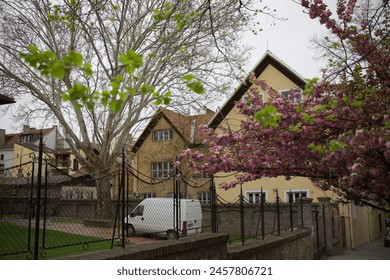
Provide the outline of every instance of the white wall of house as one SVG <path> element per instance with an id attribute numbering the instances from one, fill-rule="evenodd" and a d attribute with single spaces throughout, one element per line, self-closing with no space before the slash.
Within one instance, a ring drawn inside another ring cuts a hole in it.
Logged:
<path id="1" fill-rule="evenodd" d="M 13 149 L 3 150 L 5 149 L 1 150 L 0 151 L 0 168 L 1 168 L 5 169 L 13 166 Z"/>

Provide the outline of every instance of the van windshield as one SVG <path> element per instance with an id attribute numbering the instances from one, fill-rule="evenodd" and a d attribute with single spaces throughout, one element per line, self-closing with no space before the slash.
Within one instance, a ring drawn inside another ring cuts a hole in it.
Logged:
<path id="1" fill-rule="evenodd" d="M 132 217 L 139 216 L 143 216 L 144 206 L 142 205 L 140 205 L 136 207 L 133 211 L 130 216 Z"/>

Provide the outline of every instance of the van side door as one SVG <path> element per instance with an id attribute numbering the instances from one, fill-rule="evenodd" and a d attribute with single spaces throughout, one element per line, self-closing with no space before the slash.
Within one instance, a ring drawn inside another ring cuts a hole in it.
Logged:
<path id="1" fill-rule="evenodd" d="M 136 232 L 143 232 L 145 231 L 144 212 L 144 205 L 138 205 L 132 212 L 130 215 L 130 218 L 129 223 L 133 225 L 135 229 Z"/>

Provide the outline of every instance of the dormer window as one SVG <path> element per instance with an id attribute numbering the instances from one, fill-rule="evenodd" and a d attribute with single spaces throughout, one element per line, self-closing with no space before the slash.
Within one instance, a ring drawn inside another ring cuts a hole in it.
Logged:
<path id="1" fill-rule="evenodd" d="M 280 92 L 283 97 L 285 100 L 293 103 L 297 103 L 301 102 L 302 96 L 302 90 L 300 89 L 291 89 L 289 90 L 285 90 Z"/>
<path id="2" fill-rule="evenodd" d="M 21 138 L 21 142 L 24 143 L 31 142 L 33 137 L 32 136 L 31 134 L 26 134 L 28 135 L 22 135 Z"/>
<path id="3" fill-rule="evenodd" d="M 153 141 L 168 141 L 172 139 L 173 137 L 173 130 L 155 130 L 157 131 L 153 131 Z"/>

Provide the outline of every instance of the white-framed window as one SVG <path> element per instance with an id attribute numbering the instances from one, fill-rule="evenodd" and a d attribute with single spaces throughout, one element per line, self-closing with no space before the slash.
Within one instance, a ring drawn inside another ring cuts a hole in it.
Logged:
<path id="1" fill-rule="evenodd" d="M 291 193 L 293 200 L 293 202 L 295 202 L 301 198 L 309 197 L 309 191 L 307 190 L 286 190 L 284 194 L 285 196 L 285 202 L 289 202 L 290 193 Z"/>
<path id="2" fill-rule="evenodd" d="M 152 198 L 156 197 L 156 193 L 144 193 L 144 198 Z"/>
<path id="3" fill-rule="evenodd" d="M 22 135 L 21 138 L 21 142 L 24 143 L 32 141 L 32 135 L 28 134 L 29 135 Z"/>
<path id="4" fill-rule="evenodd" d="M 155 179 L 164 179 L 169 178 L 173 171 L 172 162 L 164 161 L 166 162 L 152 162 L 152 178 Z"/>
<path id="5" fill-rule="evenodd" d="M 289 90 L 284 90 L 280 91 L 280 93 L 283 97 L 284 99 L 293 103 L 297 103 L 301 102 L 302 98 L 302 90 L 300 89 L 287 89 Z"/>
<path id="6" fill-rule="evenodd" d="M 167 194 L 167 197 L 170 198 L 174 198 L 175 197 L 175 193 L 171 192 Z M 179 196 L 180 199 L 185 198 L 185 197 L 184 193 L 181 193 L 180 191 Z"/>
<path id="7" fill-rule="evenodd" d="M 200 173 L 193 174 L 192 177 L 194 179 L 209 179 L 211 178 L 211 174 L 209 173 L 204 172 L 200 172 Z"/>
<path id="8" fill-rule="evenodd" d="M 4 154 L 0 154 L 0 160 L 4 160 Z"/>
<path id="9" fill-rule="evenodd" d="M 211 202 L 211 197 L 210 192 L 198 192 L 198 200 L 199 200 L 201 204 L 210 204 Z"/>
<path id="10" fill-rule="evenodd" d="M 166 129 L 168 130 L 157 130 L 153 131 L 153 141 L 168 141 L 172 139 L 173 137 L 173 130 Z"/>
<path id="11" fill-rule="evenodd" d="M 254 191 L 246 191 L 246 195 L 245 193 L 246 198 L 249 203 L 260 203 L 261 201 L 261 194 L 263 197 L 265 202 L 267 198 L 267 194 L 266 191 L 261 191 L 263 192 L 256 190 L 252 190 Z"/>
<path id="12" fill-rule="evenodd" d="M 5 165 L 4 164 L 0 164 L 0 174 L 4 174 L 4 169 Z"/>

